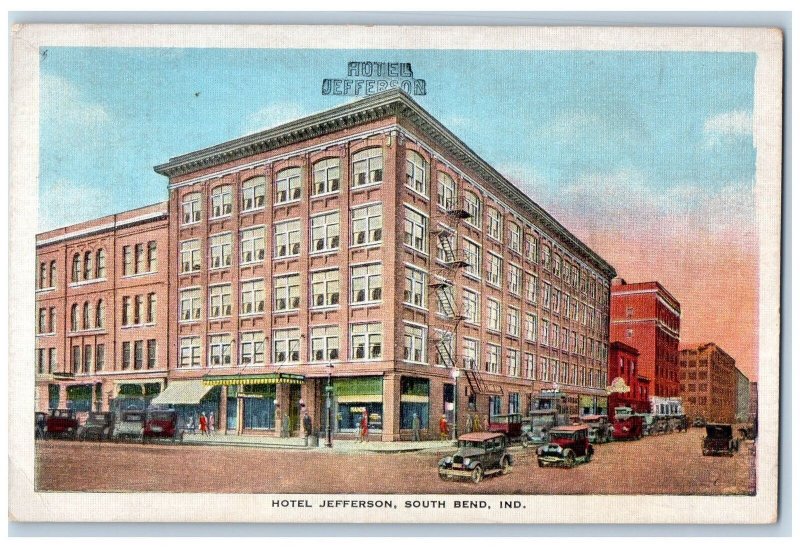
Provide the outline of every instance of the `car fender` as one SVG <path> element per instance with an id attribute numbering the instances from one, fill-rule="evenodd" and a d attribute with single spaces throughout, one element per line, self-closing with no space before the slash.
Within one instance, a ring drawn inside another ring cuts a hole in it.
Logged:
<path id="1" fill-rule="evenodd" d="M 474 460 L 464 467 L 468 470 L 474 470 L 475 467 L 481 464 L 482 463 L 478 460 Z"/>
<path id="2" fill-rule="evenodd" d="M 509 462 L 509 464 L 513 466 L 515 463 L 514 457 L 509 453 L 505 453 L 501 458 L 501 462 L 502 462 L 502 458 L 507 458 Z"/>

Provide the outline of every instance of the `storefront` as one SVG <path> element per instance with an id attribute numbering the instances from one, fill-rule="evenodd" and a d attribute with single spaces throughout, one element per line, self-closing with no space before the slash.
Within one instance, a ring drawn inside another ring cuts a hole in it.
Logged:
<path id="1" fill-rule="evenodd" d="M 66 407 L 77 412 L 88 412 L 92 410 L 93 386 L 92 384 L 80 384 L 78 385 L 70 385 L 66 387 Z"/>
<path id="2" fill-rule="evenodd" d="M 191 431 L 197 431 L 200 416 L 204 413 L 208 421 L 213 417 L 214 426 L 218 427 L 220 393 L 219 389 L 213 391 L 213 387 L 204 385 L 202 381 L 198 380 L 176 380 L 170 381 L 166 388 L 151 400 L 149 404 L 161 406 L 168 406 L 177 410 L 179 423 Z"/>
<path id="3" fill-rule="evenodd" d="M 380 432 L 383 428 L 383 378 L 379 376 L 340 378 L 333 379 L 333 386 L 334 408 L 336 412 L 335 426 L 338 432 L 356 432 L 361 421 L 362 414 L 366 410 L 368 416 L 369 430 L 373 432 Z"/>
<path id="4" fill-rule="evenodd" d="M 598 414 L 605 415 L 608 411 L 608 397 L 585 395 L 579 395 L 579 406 L 580 414 Z"/>
<path id="5" fill-rule="evenodd" d="M 426 429 L 430 423 L 429 421 L 430 409 L 430 381 L 424 378 L 402 377 L 401 382 L 400 411 L 400 429 L 411 429 L 413 426 L 413 418 L 416 413 L 421 428 Z"/>

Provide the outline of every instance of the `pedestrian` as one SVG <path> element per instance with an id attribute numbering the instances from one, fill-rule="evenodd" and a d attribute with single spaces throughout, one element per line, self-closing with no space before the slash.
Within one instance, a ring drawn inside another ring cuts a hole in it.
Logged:
<path id="1" fill-rule="evenodd" d="M 447 440 L 449 435 L 448 423 L 445 415 L 443 414 L 439 422 L 439 426 L 440 440 Z"/>
<path id="2" fill-rule="evenodd" d="M 196 427 L 194 419 L 194 415 L 189 415 L 186 426 L 187 431 L 193 434 L 195 433 L 196 429 Z"/>
<path id="3" fill-rule="evenodd" d="M 274 427 L 276 435 L 282 437 L 281 425 L 282 417 L 280 405 L 276 400 L 275 405 Z"/>
<path id="4" fill-rule="evenodd" d="M 475 413 L 472 418 L 473 418 L 473 431 L 476 432 L 480 432 L 481 430 L 480 419 L 480 415 L 477 413 Z"/>
<path id="5" fill-rule="evenodd" d="M 212 436 L 215 430 L 215 415 L 213 411 L 212 410 L 209 414 L 208 419 L 208 434 Z"/>
<path id="6" fill-rule="evenodd" d="M 472 416 L 468 412 L 465 419 L 464 428 L 463 432 L 466 433 L 470 433 L 472 428 L 473 422 Z"/>
<path id="7" fill-rule="evenodd" d="M 207 435 L 208 431 L 208 427 L 207 418 L 205 414 L 205 412 L 201 412 L 200 419 L 199 417 L 200 434 L 203 435 Z"/>
<path id="8" fill-rule="evenodd" d="M 417 442 L 421 440 L 420 435 L 420 419 L 417 413 L 413 413 L 412 420 L 412 440 Z"/>
<path id="9" fill-rule="evenodd" d="M 488 431 L 489 429 L 489 416 L 487 415 L 486 414 L 483 418 L 483 423 L 482 427 L 483 431 Z"/>
<path id="10" fill-rule="evenodd" d="M 368 440 L 368 414 L 366 408 L 362 412 L 360 423 L 359 434 L 359 443 L 364 442 L 365 444 Z"/>
<path id="11" fill-rule="evenodd" d="M 308 445 L 310 436 L 312 435 L 312 420 L 308 413 L 307 409 L 303 414 L 302 423 L 306 441 L 306 445 Z"/>

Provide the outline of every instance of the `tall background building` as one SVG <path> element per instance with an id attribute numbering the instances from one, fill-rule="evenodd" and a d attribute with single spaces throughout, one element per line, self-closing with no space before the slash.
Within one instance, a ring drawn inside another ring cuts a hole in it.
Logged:
<path id="1" fill-rule="evenodd" d="M 638 350 L 640 373 L 650 379 L 652 396 L 674 397 L 680 395 L 678 356 L 680 332 L 680 303 L 658 282 L 627 283 L 624 279 L 615 279 L 611 289 L 611 318 L 610 341 L 619 341 Z"/>
<path id="2" fill-rule="evenodd" d="M 680 352 L 681 381 L 684 409 L 689 418 L 701 417 L 710 422 L 735 423 L 740 412 L 740 378 L 745 376 L 736 368 L 734 359 L 715 343 L 683 345 Z"/>
<path id="3" fill-rule="evenodd" d="M 168 276 L 167 310 L 157 321 L 169 355 L 166 386 L 154 401 L 177 406 L 185 414 L 213 411 L 219 430 L 242 433 L 274 432 L 285 414 L 291 429 L 298 428 L 301 409 L 308 409 L 316 427 L 324 427 L 326 387 L 332 385 L 334 431 L 352 434 L 366 412 L 371 431 L 387 441 L 410 437 L 413 414 L 420 416 L 424 429 L 434 431 L 442 414 L 460 428 L 470 416 L 527 411 L 542 388 L 562 390 L 571 411 L 606 412 L 610 285 L 614 269 L 476 154 L 409 97 L 395 89 L 266 131 L 174 158 L 154 169 L 169 178 L 166 270 L 160 265 L 159 276 Z M 115 314 L 122 314 L 121 302 L 114 303 Z"/>

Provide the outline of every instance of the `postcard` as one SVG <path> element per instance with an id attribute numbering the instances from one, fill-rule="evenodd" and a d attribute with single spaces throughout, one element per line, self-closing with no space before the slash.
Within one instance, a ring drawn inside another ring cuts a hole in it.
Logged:
<path id="1" fill-rule="evenodd" d="M 445 523 L 771 523 L 777 515 L 782 75 L 782 33 L 772 28 L 701 28 L 22 25 L 12 31 L 10 342 L 10 516 L 19 521 L 127 521 Z"/>

